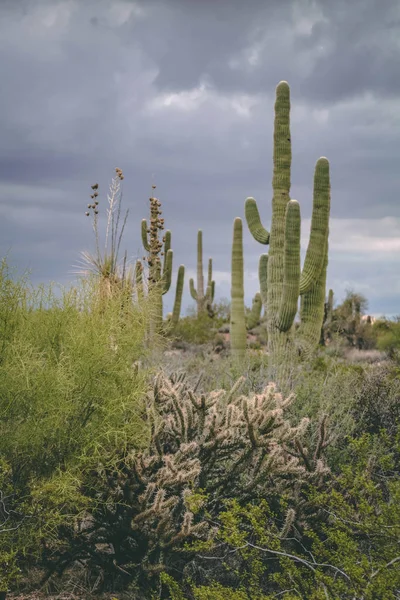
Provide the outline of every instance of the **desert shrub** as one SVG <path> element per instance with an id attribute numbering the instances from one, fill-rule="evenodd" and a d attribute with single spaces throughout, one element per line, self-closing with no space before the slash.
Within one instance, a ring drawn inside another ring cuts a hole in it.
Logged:
<path id="1" fill-rule="evenodd" d="M 400 532 L 400 489 L 399 464 L 400 436 L 398 431 L 395 444 L 382 432 L 376 436 L 366 434 L 350 441 L 348 462 L 342 465 L 341 472 L 322 485 L 312 485 L 306 490 L 307 510 L 299 521 L 297 505 L 287 509 L 285 518 L 272 509 L 267 499 L 244 505 L 235 500 L 227 504 L 215 520 L 220 525 L 212 546 L 203 549 L 199 557 L 200 569 L 179 588 L 185 593 L 182 597 L 194 600 L 223 599 L 264 600 L 280 597 L 288 599 L 299 597 L 314 600 L 363 598 L 367 600 L 384 600 L 397 597 L 400 587 L 398 540 Z"/>
<path id="2" fill-rule="evenodd" d="M 377 338 L 377 345 L 378 349 L 387 353 L 390 358 L 397 358 L 400 350 L 400 321 L 392 321 L 386 320 L 378 324 L 374 324 L 374 328 Z"/>
<path id="3" fill-rule="evenodd" d="M 7 466 L 7 505 L 5 509 L 16 521 L 1 541 L 3 557 L 12 554 L 14 560 L 9 562 L 9 572 L 2 575 L 10 582 L 15 579 L 12 565 L 24 568 L 37 559 L 43 545 L 50 544 L 56 529 L 64 523 L 72 523 L 76 515 L 87 509 L 88 499 L 79 492 L 83 473 L 101 464 L 106 455 L 111 464 L 115 452 L 146 446 L 149 435 L 144 418 L 143 395 L 147 388 L 146 371 L 133 368 L 133 363 L 146 354 L 145 340 L 151 313 L 151 305 L 143 301 L 141 307 L 121 302 L 122 298 L 117 295 L 100 304 L 95 278 L 83 281 L 81 287 L 62 292 L 62 299 L 55 298 L 51 288 L 28 289 L 26 285 L 11 280 L 3 267 L 0 289 L 0 326 L 4 334 L 0 364 L 0 455 Z M 17 516 L 22 515 L 22 526 Z"/>
<path id="4" fill-rule="evenodd" d="M 388 364 L 376 365 L 365 370 L 362 379 L 357 387 L 357 399 L 352 409 L 355 426 L 353 434 L 361 435 L 363 433 L 378 434 L 383 428 L 390 436 L 394 435 L 400 422 L 400 381 L 398 370 L 395 366 Z"/>
<path id="5" fill-rule="evenodd" d="M 174 339 L 195 344 L 203 344 L 212 341 L 219 326 L 222 322 L 220 319 L 210 318 L 207 312 L 197 315 L 191 315 L 181 318 L 170 334 Z"/>
<path id="6" fill-rule="evenodd" d="M 324 444 L 323 434 L 313 457 L 309 457 L 300 442 L 308 422 L 306 418 L 293 428 L 284 417 L 291 398 L 284 400 L 271 383 L 260 394 L 249 397 L 238 394 L 241 378 L 229 392 L 223 390 L 201 393 L 186 385 L 183 375 L 169 378 L 160 373 L 148 397 L 147 413 L 152 435 L 149 448 L 139 453 L 121 455 L 119 463 L 110 468 L 106 465 L 92 472 L 83 483 L 82 491 L 94 501 L 83 521 L 74 531 L 59 531 L 59 548 L 53 547 L 47 559 L 59 572 L 77 560 L 84 562 L 92 580 L 99 577 L 105 586 L 134 585 L 146 595 L 158 584 L 160 572 L 186 572 L 196 566 L 191 560 L 199 547 L 212 545 L 216 533 L 214 518 L 221 510 L 226 499 L 244 502 L 270 494 L 277 504 L 292 481 L 296 480 L 296 495 L 300 495 L 303 484 L 325 477 L 326 469 L 320 454 Z M 193 547 L 183 553 L 184 544 L 193 541 Z"/>

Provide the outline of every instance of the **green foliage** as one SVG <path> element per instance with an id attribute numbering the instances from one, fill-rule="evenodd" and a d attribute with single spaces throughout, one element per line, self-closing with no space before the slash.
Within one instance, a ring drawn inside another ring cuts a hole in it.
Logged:
<path id="1" fill-rule="evenodd" d="M 377 345 L 378 349 L 386 352 L 390 358 L 398 358 L 400 347 L 400 320 L 392 321 L 385 320 L 374 324 L 373 329 L 376 334 L 377 340 Z"/>
<path id="2" fill-rule="evenodd" d="M 368 600 L 388 600 L 396 597 L 400 584 L 398 541 L 400 530 L 400 431 L 398 430 L 394 443 L 382 430 L 378 436 L 364 435 L 349 443 L 349 455 L 339 474 L 323 485 L 311 485 L 306 492 L 301 505 L 289 496 L 281 497 L 280 508 L 273 510 L 269 498 L 242 506 L 238 501 L 230 501 L 219 515 L 220 528 L 214 542 L 214 548 L 201 553 L 211 558 L 214 566 L 210 567 L 210 561 L 202 561 L 202 583 L 187 581 L 188 598 L 199 599 L 223 598 L 264 599 L 277 597 L 343 600 L 357 598 Z"/>
<path id="3" fill-rule="evenodd" d="M 90 505 L 89 499 L 82 494 L 81 485 L 85 473 L 105 462 L 113 464 L 115 453 L 131 451 L 146 445 L 150 433 L 144 420 L 143 394 L 147 387 L 147 370 L 135 368 L 133 363 L 146 357 L 145 340 L 152 308 L 149 302 L 141 302 L 140 307 L 126 301 L 125 291 L 115 291 L 105 303 L 97 278 L 93 277 L 81 282 L 81 287 L 62 291 L 61 300 L 55 297 L 51 285 L 48 289 L 28 290 L 22 283 L 11 281 L 4 261 L 0 281 L 0 324 L 4 333 L 0 364 L 0 455 L 8 469 L 2 475 L 2 493 L 6 489 L 7 508 L 12 525 L 1 539 L 3 560 L 23 568 L 40 553 L 44 539 L 50 553 L 57 528 L 69 524 Z M 16 573 L 10 566 L 9 571 L 1 576 L 11 581 Z"/>
<path id="4" fill-rule="evenodd" d="M 159 572 L 180 572 L 198 550 L 209 547 L 217 532 L 213 523 L 226 498 L 237 498 L 241 501 L 264 496 L 271 480 L 277 497 L 287 486 L 287 478 L 295 478 L 298 486 L 323 476 L 325 467 L 320 456 L 318 465 L 312 458 L 304 462 L 304 451 L 301 442 L 308 424 L 306 418 L 293 427 L 283 418 L 292 398 L 283 399 L 272 384 L 265 387 L 261 394 L 248 396 L 240 394 L 243 378 L 239 379 L 230 390 L 214 390 L 204 395 L 186 384 L 184 375 L 172 375 L 168 378 L 161 373 L 156 378 L 147 398 L 147 414 L 152 433 L 149 446 L 139 453 L 121 454 L 118 462 L 110 466 L 105 465 L 86 475 L 82 488 L 93 503 L 87 508 L 86 526 L 82 523 L 72 531 L 71 526 L 58 529 L 59 540 L 48 559 L 61 571 L 75 560 L 83 561 L 91 581 L 101 575 L 108 586 L 115 582 L 134 582 L 144 592 L 151 592 L 157 585 Z"/>
<path id="5" fill-rule="evenodd" d="M 222 318 L 219 318 L 218 315 L 211 319 L 207 312 L 203 311 L 199 314 L 194 314 L 194 311 L 190 311 L 193 313 L 185 317 L 182 317 L 174 328 L 171 334 L 175 339 L 194 344 L 203 344 L 212 341 L 219 326 L 221 326 L 223 322 Z"/>

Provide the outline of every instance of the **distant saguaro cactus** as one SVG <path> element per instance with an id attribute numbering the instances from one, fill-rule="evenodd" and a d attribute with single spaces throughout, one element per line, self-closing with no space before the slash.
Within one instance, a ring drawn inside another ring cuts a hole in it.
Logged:
<path id="1" fill-rule="evenodd" d="M 262 300 L 260 292 L 257 292 L 253 298 L 252 307 L 250 314 L 246 317 L 246 329 L 250 330 L 257 326 L 260 321 L 262 306 Z"/>
<path id="2" fill-rule="evenodd" d="M 269 244 L 269 254 L 261 256 L 259 269 L 261 294 L 266 306 L 269 360 L 269 378 L 285 388 L 291 387 L 293 366 L 297 355 L 307 356 L 319 341 L 324 309 L 328 247 L 330 200 L 329 162 L 325 157 L 319 158 L 316 164 L 314 178 L 314 197 L 310 239 L 302 272 L 300 266 L 300 208 L 298 202 L 290 199 L 291 171 L 290 98 L 290 90 L 287 81 L 281 81 L 276 88 L 274 136 L 274 151 L 273 188 L 271 233 L 262 226 L 256 201 L 252 198 L 247 198 L 245 205 L 246 220 L 253 237 L 262 244 Z M 301 297 L 300 316 L 301 322 L 294 338 L 293 326 L 299 297 Z"/>
<path id="3" fill-rule="evenodd" d="M 244 358 L 246 347 L 245 307 L 244 302 L 243 244 L 242 223 L 241 218 L 235 218 L 234 222 L 232 252 L 231 277 L 231 305 L 230 328 L 230 335 L 231 353 L 233 357 L 240 360 Z"/>
<path id="4" fill-rule="evenodd" d="M 180 265 L 178 271 L 177 279 L 176 290 L 174 305 L 172 315 L 171 317 L 173 325 L 176 325 L 178 323 L 180 315 L 181 307 L 182 296 L 184 283 L 184 277 L 185 269 L 184 265 Z"/>
<path id="5" fill-rule="evenodd" d="M 147 260 L 148 268 L 148 291 L 154 294 L 154 299 L 156 306 L 156 310 L 153 324 L 156 330 L 160 330 L 162 325 L 163 313 L 163 307 L 162 296 L 167 293 L 170 288 L 171 283 L 173 252 L 171 249 L 171 233 L 168 229 L 160 242 L 159 237 L 159 231 L 164 229 L 164 219 L 159 216 L 163 213 L 160 209 L 161 203 L 156 197 L 150 197 L 150 222 L 149 227 L 145 218 L 141 222 L 142 243 L 149 256 L 143 258 Z M 159 255 L 164 256 L 163 266 L 161 268 L 161 259 Z"/>
<path id="6" fill-rule="evenodd" d="M 212 279 L 212 260 L 210 257 L 208 264 L 208 276 L 206 290 L 204 293 L 203 257 L 202 246 L 202 231 L 199 229 L 197 239 L 197 289 L 195 288 L 193 279 L 191 278 L 189 283 L 190 285 L 190 292 L 192 297 L 197 303 L 197 314 L 199 315 L 207 310 L 211 313 L 209 309 L 214 299 L 215 287 L 215 283 Z"/>

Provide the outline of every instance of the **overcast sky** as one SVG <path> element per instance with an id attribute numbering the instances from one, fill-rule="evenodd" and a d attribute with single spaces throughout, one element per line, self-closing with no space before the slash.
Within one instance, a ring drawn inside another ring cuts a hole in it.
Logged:
<path id="1" fill-rule="evenodd" d="M 312 205 L 313 170 L 319 156 L 330 159 L 332 194 L 328 283 L 339 302 L 349 288 L 368 297 L 370 314 L 400 315 L 400 203 L 398 181 L 400 177 L 400 3 L 396 0 L 177 0 L 0 0 L 0 257 L 8 253 L 8 263 L 21 273 L 29 267 L 31 282 L 71 284 L 82 250 L 96 252 L 91 218 L 84 217 L 92 183 L 99 182 L 100 220 L 105 225 L 108 188 L 117 166 L 124 171 L 122 210 L 131 210 L 121 245 L 121 259 L 126 248 L 131 262 L 141 255 L 140 220 L 148 215 L 152 182 L 162 203 L 166 227 L 171 230 L 174 255 L 173 284 L 163 303 L 167 311 L 172 308 L 178 264 L 186 265 L 184 308 L 191 305 L 188 280 L 195 275 L 197 229 L 203 229 L 204 264 L 212 256 L 217 299 L 230 296 L 231 243 L 234 217 L 244 217 L 245 197 L 256 197 L 265 226 L 269 226 L 271 214 L 272 146 L 275 88 L 280 80 L 288 80 L 291 89 L 292 197 L 300 201 L 302 216 L 302 251 L 306 249 Z M 245 299 L 248 306 L 258 287 L 258 258 L 267 248 L 254 241 L 244 225 Z"/>

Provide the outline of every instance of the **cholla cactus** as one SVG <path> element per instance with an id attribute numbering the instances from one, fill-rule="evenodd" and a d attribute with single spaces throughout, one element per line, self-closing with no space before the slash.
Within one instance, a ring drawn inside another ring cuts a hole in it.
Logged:
<path id="1" fill-rule="evenodd" d="M 262 392 L 249 397 L 239 394 L 244 378 L 240 378 L 230 391 L 222 390 L 203 393 L 186 385 L 185 374 L 169 376 L 159 373 L 147 397 L 147 412 L 151 433 L 148 449 L 139 453 L 135 452 L 121 457 L 119 468 L 111 469 L 103 467 L 92 485 L 96 502 L 87 524 L 73 540 L 80 552 L 69 551 L 69 555 L 87 559 L 89 568 L 95 560 L 111 575 L 122 571 L 136 577 L 142 590 L 153 576 L 173 563 L 175 568 L 188 560 L 178 551 L 184 541 L 209 540 L 216 534 L 213 522 L 225 499 L 235 498 L 242 503 L 263 496 L 271 486 L 283 493 L 291 476 L 295 478 L 298 485 L 312 478 L 315 470 L 302 439 L 308 425 L 308 419 L 304 418 L 297 426 L 291 426 L 284 413 L 293 400 L 292 396 L 284 399 L 273 384 L 268 384 Z M 321 437 L 317 458 L 319 475 L 325 468 L 320 453 L 324 442 Z"/>

